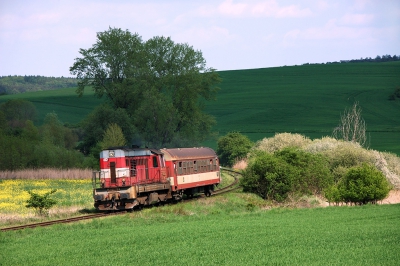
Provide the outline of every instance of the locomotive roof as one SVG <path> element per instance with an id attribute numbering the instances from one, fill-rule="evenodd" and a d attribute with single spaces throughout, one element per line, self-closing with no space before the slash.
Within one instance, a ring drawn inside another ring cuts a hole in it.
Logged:
<path id="1" fill-rule="evenodd" d="M 138 148 L 118 147 L 111 147 L 107 149 L 100 152 L 100 158 L 118 157 L 131 156 L 147 156 L 153 154 L 161 154 L 159 150 L 143 148 Z M 114 155 L 110 156 L 110 151 L 114 152 L 112 154 Z"/>
<path id="2" fill-rule="evenodd" d="M 195 159 L 208 158 L 212 157 L 213 158 L 217 156 L 214 150 L 210 148 L 206 147 L 201 147 L 197 148 L 183 148 L 165 149 L 161 149 L 161 151 L 164 155 L 165 160 L 184 160 Z"/>

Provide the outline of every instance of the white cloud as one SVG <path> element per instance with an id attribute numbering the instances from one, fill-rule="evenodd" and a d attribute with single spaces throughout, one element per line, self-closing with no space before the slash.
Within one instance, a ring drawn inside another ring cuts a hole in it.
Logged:
<path id="1" fill-rule="evenodd" d="M 374 15 L 370 14 L 347 14 L 340 18 L 339 22 L 344 25 L 363 25 L 368 24 L 372 22 L 374 18 Z"/>
<path id="2" fill-rule="evenodd" d="M 306 17 L 312 15 L 311 9 L 307 8 L 301 8 L 297 5 L 279 6 L 279 5 L 276 1 L 272 0 L 270 1 L 266 1 L 255 3 L 252 8 L 252 14 L 253 14 L 257 16 L 263 16 L 280 18 L 297 17 Z"/>
<path id="3" fill-rule="evenodd" d="M 385 37 L 381 35 L 387 35 L 386 31 L 377 29 L 372 27 L 353 27 L 354 24 L 365 23 L 365 19 L 361 19 L 358 21 L 346 21 L 346 23 L 352 25 L 342 25 L 343 20 L 331 19 L 323 27 L 314 27 L 303 29 L 294 29 L 287 32 L 284 36 L 283 42 L 285 46 L 292 46 L 301 41 L 315 41 L 318 43 L 325 43 L 329 40 L 329 45 L 336 43 L 346 43 L 350 46 L 356 43 L 363 44 L 371 44 L 377 40 Z"/>
<path id="4" fill-rule="evenodd" d="M 353 5 L 353 9 L 356 10 L 361 10 L 365 9 L 366 6 L 372 2 L 369 0 L 355 0 Z"/>
<path id="5" fill-rule="evenodd" d="M 295 18 L 306 17 L 312 15 L 312 12 L 310 8 L 303 8 L 298 5 L 286 5 L 279 3 L 275 0 L 266 0 L 262 1 L 258 0 L 254 1 L 244 1 L 244 0 L 235 2 L 232 0 L 224 0 L 221 4 L 217 5 L 213 5 L 207 4 L 203 5 L 198 8 L 198 13 L 200 16 L 213 17 L 221 17 L 219 16 L 238 18 L 261 17 L 288 18 Z"/>
<path id="6" fill-rule="evenodd" d="M 242 15 L 246 10 L 248 5 L 244 3 L 240 3 L 234 4 L 232 0 L 226 0 L 218 6 L 218 9 L 219 13 L 227 15 L 234 15 L 232 16 Z"/>

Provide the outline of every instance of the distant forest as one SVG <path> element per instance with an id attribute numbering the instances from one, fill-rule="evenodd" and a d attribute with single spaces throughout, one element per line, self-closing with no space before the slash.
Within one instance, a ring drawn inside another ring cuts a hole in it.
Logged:
<path id="1" fill-rule="evenodd" d="M 387 55 L 379 56 L 379 55 L 374 58 L 369 57 L 357 59 L 345 60 L 335 61 L 331 62 L 327 62 L 324 64 L 331 64 L 348 63 L 352 63 L 371 62 L 385 62 L 396 61 L 400 61 L 400 56 L 395 55 L 391 56 L 392 55 Z M 302 65 L 307 65 L 311 63 L 306 63 Z M 317 64 L 319 63 L 314 63 Z"/>
<path id="2" fill-rule="evenodd" d="M 59 77 L 55 77 L 33 76 L 0 76 L 0 95 L 12 94 L 16 94 L 26 92 L 42 91 L 49 90 L 53 90 L 62 88 L 77 87 L 77 78 Z"/>
<path id="3" fill-rule="evenodd" d="M 24 92 L 32 92 L 36 91 L 53 90 L 62 88 L 77 87 L 77 79 L 69 77 L 56 77 L 34 76 L 0 76 L 0 95 L 23 93 Z M 385 55 L 379 56 L 379 55 L 374 58 L 369 57 L 357 59 L 347 60 L 343 60 L 332 62 L 327 62 L 324 64 L 338 64 L 349 63 L 372 62 L 379 62 L 400 61 L 400 56 L 394 55 Z M 306 63 L 302 65 L 307 65 L 310 63 Z"/>

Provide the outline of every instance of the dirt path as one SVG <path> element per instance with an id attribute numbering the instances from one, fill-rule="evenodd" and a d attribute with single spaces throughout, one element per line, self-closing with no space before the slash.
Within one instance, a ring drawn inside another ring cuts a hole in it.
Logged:
<path id="1" fill-rule="evenodd" d="M 383 200 L 381 204 L 395 204 L 400 203 L 400 190 L 392 190 L 391 192 L 390 190 L 388 197 Z"/>

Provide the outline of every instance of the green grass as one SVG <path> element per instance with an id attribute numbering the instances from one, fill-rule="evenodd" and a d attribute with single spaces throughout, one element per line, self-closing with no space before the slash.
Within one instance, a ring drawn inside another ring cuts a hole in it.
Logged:
<path id="1" fill-rule="evenodd" d="M 268 265 L 272 264 L 291 265 L 396 265 L 400 259 L 398 249 L 400 241 L 400 205 L 349 207 L 335 207 L 293 210 L 280 208 L 271 210 L 212 214 L 182 213 L 179 209 L 178 205 L 157 208 L 158 215 L 151 208 L 141 213 L 128 214 L 120 217 L 99 219 L 87 222 L 10 232 L 0 233 L 0 260 L 3 265 L 125 265 Z M 211 198 L 203 202 L 210 209 L 225 210 Z M 177 211 L 161 213 L 159 209 L 168 209 Z"/>
<path id="2" fill-rule="evenodd" d="M 369 138 L 370 148 L 382 151 L 388 151 L 400 155 L 400 99 L 389 102 L 388 98 L 400 84 L 400 62 L 386 62 L 382 63 L 361 63 L 291 66 L 271 68 L 228 71 L 219 72 L 223 80 L 216 101 L 207 103 L 206 112 L 216 117 L 217 124 L 214 129 L 220 137 L 232 131 L 238 131 L 246 135 L 254 141 L 283 132 L 300 133 L 313 139 L 331 135 L 334 127 L 338 125 L 342 112 L 353 105 L 354 101 L 358 101 L 362 111 L 362 116 L 366 123 Z M 75 124 L 80 121 L 98 105 L 104 101 L 94 97 L 89 88 L 83 98 L 78 98 L 74 89 L 62 89 L 62 90 L 28 93 L 14 95 L 0 96 L 0 103 L 12 98 L 22 98 L 32 101 L 38 109 L 41 123 L 46 113 L 54 111 L 58 114 L 61 121 Z M 216 140 L 208 140 L 203 144 L 216 149 Z"/>
<path id="3" fill-rule="evenodd" d="M 343 264 L 348 265 L 395 265 L 400 259 L 398 249 L 400 241 L 400 204 L 390 205 L 371 205 L 352 207 L 304 208 L 279 207 L 254 195 L 237 191 L 222 195 L 194 201 L 149 208 L 119 216 L 48 227 L 6 232 L 0 232 L 0 265 L 191 265 L 266 265 L 270 264 L 311 265 Z M 3 180 L 2 195 L 1 200 L 5 202 L 7 193 L 12 197 L 20 195 L 22 190 L 29 189 L 46 192 L 50 187 L 59 189 L 56 199 L 61 203 L 55 206 L 55 213 L 46 219 L 60 219 L 57 209 L 80 205 L 82 211 L 89 212 L 93 209 L 92 205 L 90 180 Z M 307 206 L 306 202 L 313 204 L 314 198 L 302 198 L 300 202 L 284 203 L 288 206 Z M 233 178 L 223 174 L 224 184 L 228 183 Z M 2 216 L 9 215 L 9 211 L 0 210 Z M 34 222 L 33 217 L 24 223 Z M 21 213 L 15 208 L 15 214 Z M 11 225 L 5 223 L 2 227 Z"/>

